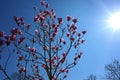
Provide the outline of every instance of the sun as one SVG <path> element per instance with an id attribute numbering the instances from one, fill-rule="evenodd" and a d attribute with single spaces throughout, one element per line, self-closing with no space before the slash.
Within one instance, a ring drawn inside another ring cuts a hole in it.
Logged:
<path id="1" fill-rule="evenodd" d="M 120 12 L 116 12 L 116 13 L 110 15 L 108 21 L 109 26 L 111 27 L 113 31 L 120 30 Z"/>

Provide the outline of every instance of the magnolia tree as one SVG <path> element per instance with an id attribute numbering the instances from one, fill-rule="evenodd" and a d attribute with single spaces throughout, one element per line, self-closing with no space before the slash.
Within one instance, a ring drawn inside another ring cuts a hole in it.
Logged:
<path id="1" fill-rule="evenodd" d="M 80 45 L 84 43 L 85 41 L 82 37 L 85 35 L 86 31 L 84 30 L 80 32 L 77 31 L 77 25 L 78 19 L 70 16 L 67 16 L 66 19 L 67 25 L 64 25 L 62 18 L 58 18 L 55 13 L 54 10 L 49 8 L 49 3 L 48 5 L 45 1 L 41 1 L 40 4 L 42 8 L 42 9 L 37 8 L 39 7 L 34 7 L 34 10 L 39 13 L 35 15 L 34 18 L 34 25 L 28 24 L 26 24 L 23 17 L 19 17 L 14 16 L 14 19 L 18 27 L 19 28 L 14 28 L 12 29 L 10 34 L 8 36 L 6 33 L 1 31 L 0 34 L 0 47 L 1 49 L 2 50 L 6 48 L 6 47 L 11 49 L 12 50 L 8 50 L 8 54 L 13 53 L 11 54 L 15 53 L 17 57 L 18 62 L 17 60 L 16 66 L 18 70 L 19 75 L 22 75 L 22 80 L 47 80 L 62 80 L 66 78 L 68 74 L 70 69 L 74 67 L 78 62 L 78 61 L 81 57 L 83 53 L 80 50 Z M 11 57 L 9 55 L 8 57 L 5 65 L 4 67 L 1 63 L 0 66 L 0 68 L 1 72 L 5 75 L 7 79 L 11 80 L 12 79 L 7 72 L 6 68 L 7 66 L 7 64 Z M 1 51 L 0 56 L 4 55 Z M 71 54 L 72 56 L 72 57 L 70 56 Z"/>

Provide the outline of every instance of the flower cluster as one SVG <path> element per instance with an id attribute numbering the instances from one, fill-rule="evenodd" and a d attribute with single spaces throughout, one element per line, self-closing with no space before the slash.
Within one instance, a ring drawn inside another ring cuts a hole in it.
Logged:
<path id="1" fill-rule="evenodd" d="M 80 59 L 83 53 L 81 52 L 76 56 L 75 55 L 74 60 L 73 64 L 76 65 L 78 59 L 79 60 Z"/>
<path id="2" fill-rule="evenodd" d="M 8 46 L 9 46 L 11 42 L 14 42 L 12 41 L 19 43 L 17 44 L 21 44 L 24 40 L 25 38 L 21 36 L 22 37 L 17 37 L 18 35 L 22 35 L 22 31 L 17 28 L 13 28 L 11 31 L 11 35 L 4 34 L 6 33 L 1 31 L 0 34 L 0 44 L 1 46 L 5 44 Z"/>
<path id="3" fill-rule="evenodd" d="M 19 27 L 21 28 L 21 26 L 23 30 L 24 29 L 24 25 L 27 30 L 30 29 L 31 24 L 25 24 L 24 18 L 22 17 L 18 18 L 17 16 L 14 16 L 14 20 Z"/>
<path id="4" fill-rule="evenodd" d="M 24 18 L 23 17 L 17 18 L 19 17 L 14 16 L 14 19 L 18 26 L 22 26 L 25 25 Z"/>

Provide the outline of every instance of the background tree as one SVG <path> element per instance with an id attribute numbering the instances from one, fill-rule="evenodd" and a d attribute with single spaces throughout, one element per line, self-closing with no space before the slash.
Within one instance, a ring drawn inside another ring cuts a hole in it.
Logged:
<path id="1" fill-rule="evenodd" d="M 56 16 L 54 9 L 49 9 L 49 4 L 42 0 L 40 3 L 41 5 L 41 9 L 37 8 L 39 7 L 34 7 L 34 9 L 37 13 L 34 17 L 34 25 L 28 24 L 26 24 L 24 19 L 25 18 L 21 17 L 14 16 L 14 19 L 18 27 L 19 28 L 14 28 L 9 32 L 12 32 L 8 35 L 4 32 L 1 31 L 0 34 L 0 47 L 3 48 L 7 47 L 8 49 L 8 53 L 11 54 L 15 53 L 17 57 L 17 62 L 16 66 L 18 70 L 19 74 L 21 74 L 23 79 L 22 80 L 30 79 L 35 80 L 37 79 L 42 80 L 62 80 L 66 78 L 70 69 L 74 67 L 77 64 L 83 53 L 80 50 L 80 45 L 84 43 L 85 41 L 83 38 L 84 34 L 85 36 L 86 31 L 84 30 L 80 32 L 77 31 L 77 25 L 78 19 L 73 17 L 69 16 L 66 17 L 67 22 L 67 26 L 63 24 L 63 19 Z M 6 68 L 10 57 L 9 55 L 7 61 L 6 59 L 5 67 L 1 64 L 0 63 L 1 68 L 0 69 L 5 75 L 9 80 L 11 80 L 11 79 L 7 73 Z M 72 56 L 71 60 L 69 60 L 69 57 L 71 54 Z M 29 77 L 26 75 L 30 75 Z M 3 54 L 4 53 L 0 54 L 3 55 Z M 11 48 L 12 45 L 12 50 Z M 10 51 L 9 49 L 10 47 Z"/>
<path id="2" fill-rule="evenodd" d="M 106 75 L 106 79 L 111 80 L 120 80 L 120 64 L 119 60 L 113 60 L 112 63 L 106 65 L 105 67 Z"/>
<path id="3" fill-rule="evenodd" d="M 12 73 L 13 74 L 9 77 L 13 80 L 23 80 L 24 78 L 24 74 L 20 74 L 17 72 L 16 72 Z M 26 79 L 24 80 L 32 80 L 32 76 L 30 75 L 26 75 Z"/>
<path id="4" fill-rule="evenodd" d="M 97 80 L 97 77 L 94 75 L 92 74 L 88 76 L 87 79 L 84 80 Z"/>
<path id="5" fill-rule="evenodd" d="M 24 79 L 24 75 L 17 73 L 19 72 L 14 72 L 14 74 L 13 72 L 11 76 L 10 76 L 12 80 L 23 80 Z M 27 79 L 26 78 L 26 80 L 27 80 Z"/>

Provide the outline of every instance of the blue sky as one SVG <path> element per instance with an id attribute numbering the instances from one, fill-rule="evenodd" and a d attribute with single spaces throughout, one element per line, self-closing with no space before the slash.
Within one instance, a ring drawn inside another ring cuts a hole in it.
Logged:
<path id="1" fill-rule="evenodd" d="M 119 30 L 115 32 L 110 28 L 108 23 L 106 21 L 109 17 L 110 14 L 120 11 L 120 0 L 46 0 L 50 5 L 50 7 L 55 9 L 56 14 L 58 17 L 62 17 L 65 19 L 67 15 L 70 15 L 76 18 L 78 18 L 79 22 L 77 25 L 79 25 L 79 29 L 81 30 L 83 29 L 87 30 L 87 34 L 83 37 L 87 40 L 86 41 L 85 45 L 82 45 L 82 51 L 84 52 L 83 56 L 76 67 L 72 69 L 71 70 L 67 79 L 65 80 L 82 80 L 86 78 L 89 74 L 94 74 L 98 76 L 99 77 L 104 76 L 104 68 L 105 64 L 107 64 L 111 62 L 114 58 L 119 59 L 120 57 L 120 32 Z M 35 5 L 39 5 L 39 1 L 41 0 L 0 0 L 0 31 L 3 30 L 1 31 L 5 30 L 6 32 L 10 30 L 11 28 L 16 27 L 15 22 L 14 24 L 13 17 L 14 15 L 19 16 L 23 16 L 28 23 L 32 23 L 34 21 L 32 20 L 35 14 L 35 13 L 33 10 L 33 6 Z"/>

